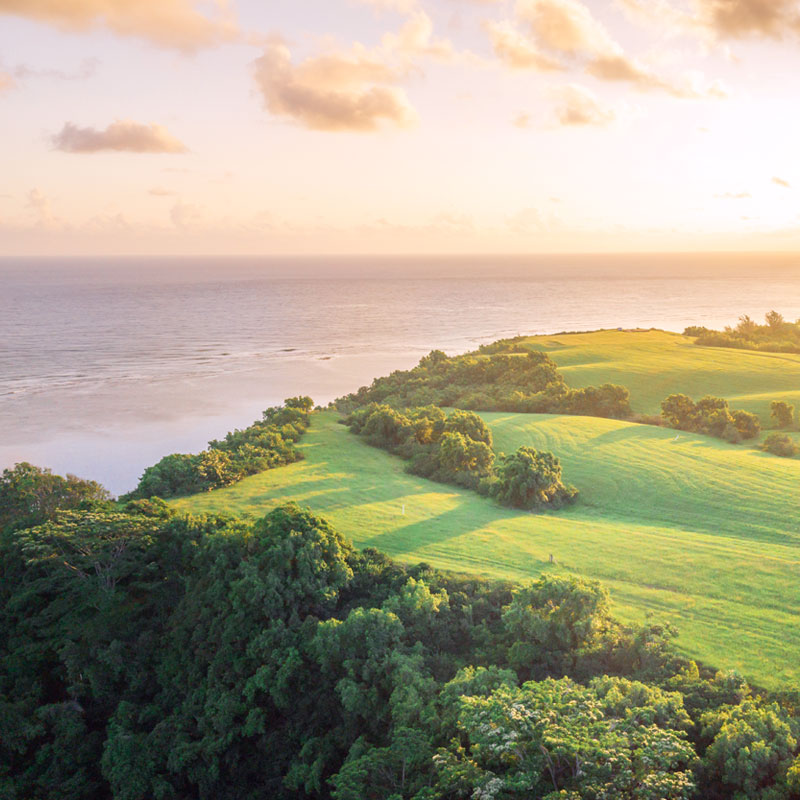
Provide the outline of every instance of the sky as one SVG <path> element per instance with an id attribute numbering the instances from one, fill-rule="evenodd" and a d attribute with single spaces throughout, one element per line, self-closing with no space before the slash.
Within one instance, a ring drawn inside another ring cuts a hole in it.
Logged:
<path id="1" fill-rule="evenodd" d="M 654 251 L 800 251 L 800 2 L 789 0 L 191 0 L 0 0 L 0 255 L 649 252 Z"/>

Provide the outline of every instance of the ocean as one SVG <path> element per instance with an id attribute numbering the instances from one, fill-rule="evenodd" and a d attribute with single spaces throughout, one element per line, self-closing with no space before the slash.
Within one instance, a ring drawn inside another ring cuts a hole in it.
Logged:
<path id="1" fill-rule="evenodd" d="M 792 320 L 800 317 L 800 257 L 789 255 L 669 255 L 250 258 L 193 257 L 173 258 L 0 259 L 0 469 L 22 460 L 100 481 L 116 494 L 133 489 L 143 469 L 168 453 L 201 451 L 208 440 L 257 419 L 262 409 L 294 394 L 309 394 L 321 405 L 393 370 L 409 368 L 434 347 L 452 354 L 476 348 L 479 344 L 514 335 L 624 327 L 654 327 L 681 332 L 687 325 L 725 326 L 745 313 L 759 319 L 773 307 Z"/>

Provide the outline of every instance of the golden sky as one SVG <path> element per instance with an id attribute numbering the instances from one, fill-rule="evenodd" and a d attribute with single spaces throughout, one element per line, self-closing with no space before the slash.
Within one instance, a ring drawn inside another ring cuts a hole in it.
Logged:
<path id="1" fill-rule="evenodd" d="M 564 252 L 680 250 L 800 250 L 800 2 L 790 0 L 204 0 L 0 0 L 0 254 Z"/>

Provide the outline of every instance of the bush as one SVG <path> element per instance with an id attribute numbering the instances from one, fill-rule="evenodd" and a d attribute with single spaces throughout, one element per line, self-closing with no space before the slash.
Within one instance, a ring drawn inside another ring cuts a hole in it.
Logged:
<path id="1" fill-rule="evenodd" d="M 562 481 L 562 469 L 558 458 L 549 452 L 541 452 L 529 447 L 522 446 L 513 454 L 500 458 L 496 471 L 498 480 L 492 487 L 492 495 L 503 504 L 524 509 L 536 509 L 546 506 L 557 508 L 574 501 L 577 495 L 577 490 L 570 486 L 566 486 Z"/>
<path id="2" fill-rule="evenodd" d="M 742 410 L 730 410 L 726 399 L 709 396 L 704 397 L 696 403 L 684 394 L 671 394 L 662 403 L 662 417 L 666 425 L 676 429 L 700 433 L 724 439 L 730 442 L 737 443 L 742 440 L 756 437 L 760 431 L 760 421 L 756 415 Z"/>
<path id="3" fill-rule="evenodd" d="M 784 401 L 772 401 L 770 406 L 771 412 L 771 417 L 777 428 L 788 428 L 793 426 L 794 422 L 794 406 L 791 405 Z"/>
<path id="4" fill-rule="evenodd" d="M 788 458 L 794 457 L 800 453 L 800 448 L 791 437 L 784 433 L 773 432 L 767 436 L 761 446 L 761 449 L 775 455 Z"/>

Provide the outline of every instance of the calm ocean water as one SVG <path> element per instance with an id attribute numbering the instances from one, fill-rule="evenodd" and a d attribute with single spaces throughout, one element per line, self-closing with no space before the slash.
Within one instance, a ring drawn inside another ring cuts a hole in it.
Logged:
<path id="1" fill-rule="evenodd" d="M 759 318 L 773 307 L 792 320 L 800 317 L 800 258 L 793 256 L 572 256 L 369 259 L 248 259 L 244 258 L 0 260 L 0 468 L 22 460 L 100 480 L 116 493 L 133 488 L 143 468 L 169 452 L 201 450 L 208 439 L 250 423 L 264 407 L 303 392 L 322 404 L 396 368 L 408 368 L 433 347 L 455 354 L 504 336 L 611 327 L 656 327 L 679 331 L 691 323 L 716 327 L 733 323 L 742 312 Z"/>

